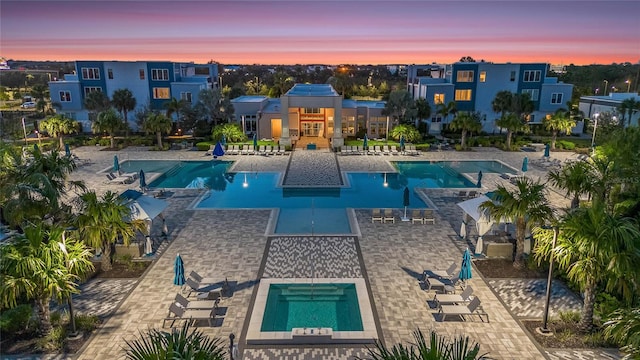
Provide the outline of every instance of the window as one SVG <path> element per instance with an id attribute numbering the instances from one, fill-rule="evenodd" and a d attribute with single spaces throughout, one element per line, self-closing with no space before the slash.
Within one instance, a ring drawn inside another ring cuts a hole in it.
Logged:
<path id="1" fill-rule="evenodd" d="M 152 80 L 157 81 L 168 81 L 169 79 L 169 71 L 166 69 L 152 69 Z"/>
<path id="2" fill-rule="evenodd" d="M 257 132 L 257 116 L 255 115 L 245 115 L 241 116 L 241 126 L 244 126 L 244 130 L 245 134 L 252 134 Z"/>
<path id="3" fill-rule="evenodd" d="M 530 96 L 532 101 L 538 101 L 539 99 L 539 89 L 523 89 L 522 92 L 523 94 L 528 93 Z"/>
<path id="4" fill-rule="evenodd" d="M 445 103 L 445 94 L 441 93 L 437 93 L 435 94 L 434 95 L 434 100 L 433 100 L 435 104 L 441 104 Z"/>
<path id="5" fill-rule="evenodd" d="M 474 71 L 470 70 L 459 70 L 461 71 L 457 71 L 457 82 L 473 82 L 474 78 Z"/>
<path id="6" fill-rule="evenodd" d="M 192 101 L 192 93 L 190 92 L 181 92 L 180 95 L 181 100 L 187 101 L 187 102 L 191 103 Z"/>
<path id="7" fill-rule="evenodd" d="M 100 78 L 100 73 L 99 68 L 83 68 L 81 69 L 83 79 L 95 80 L 99 80 Z"/>
<path id="8" fill-rule="evenodd" d="M 63 102 L 71 102 L 71 96 L 69 91 L 60 91 L 59 93 L 60 97 L 60 101 Z"/>
<path id="9" fill-rule="evenodd" d="M 456 90 L 455 93 L 455 100 L 458 101 L 471 101 L 472 95 L 472 90 L 470 89 L 464 89 L 462 90 Z"/>
<path id="10" fill-rule="evenodd" d="M 307 114 L 320 114 L 320 108 L 304 108 L 304 113 Z"/>
<path id="11" fill-rule="evenodd" d="M 139 69 L 139 76 L 140 80 L 144 80 L 145 78 L 145 73 L 144 69 Z"/>
<path id="12" fill-rule="evenodd" d="M 112 79 L 114 78 L 113 71 L 112 69 L 108 69 L 108 79 Z"/>
<path id="13" fill-rule="evenodd" d="M 510 81 L 513 82 L 515 81 L 516 77 L 516 71 L 511 71 L 510 76 Z"/>
<path id="14" fill-rule="evenodd" d="M 552 93 L 551 100 L 551 104 L 562 104 L 563 94 L 561 93 Z"/>
<path id="15" fill-rule="evenodd" d="M 481 71 L 479 75 L 479 81 L 481 82 L 485 82 L 486 80 L 486 71 Z"/>
<path id="16" fill-rule="evenodd" d="M 526 70 L 528 71 L 524 71 L 524 75 L 523 80 L 525 82 L 539 82 L 541 78 L 541 71 L 539 70 Z"/>
<path id="17" fill-rule="evenodd" d="M 102 90 L 102 88 L 100 87 L 84 87 L 84 92 L 85 96 L 93 92 L 101 92 Z"/>
<path id="18" fill-rule="evenodd" d="M 153 98 L 156 99 L 170 99 L 170 92 L 169 88 L 165 88 L 155 87 L 153 89 Z"/>
<path id="19" fill-rule="evenodd" d="M 434 116 L 436 117 L 432 117 L 431 120 L 432 123 L 438 123 L 442 122 L 442 117 L 440 116 Z"/>

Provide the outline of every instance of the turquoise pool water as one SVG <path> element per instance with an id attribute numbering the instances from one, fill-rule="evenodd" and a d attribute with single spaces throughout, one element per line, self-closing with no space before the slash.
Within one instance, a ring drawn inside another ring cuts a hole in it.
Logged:
<path id="1" fill-rule="evenodd" d="M 269 290 L 260 331 L 290 331 L 294 328 L 317 327 L 331 328 L 335 331 L 363 331 L 363 327 L 355 284 L 271 284 Z"/>

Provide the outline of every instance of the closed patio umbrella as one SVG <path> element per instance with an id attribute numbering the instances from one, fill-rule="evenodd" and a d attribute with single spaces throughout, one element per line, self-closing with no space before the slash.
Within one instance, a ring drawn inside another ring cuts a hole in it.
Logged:
<path id="1" fill-rule="evenodd" d="M 65 155 L 68 157 L 72 156 L 71 155 L 70 148 L 68 144 L 65 144 L 64 147 L 65 151 Z"/>
<path id="2" fill-rule="evenodd" d="M 151 237 L 148 235 L 147 235 L 145 240 L 145 255 L 148 256 L 152 254 L 153 253 L 153 249 Z"/>
<path id="3" fill-rule="evenodd" d="M 141 168 L 139 175 L 139 181 L 141 190 L 144 192 L 146 187 L 147 187 L 146 178 L 144 171 Z"/>
<path id="4" fill-rule="evenodd" d="M 459 279 L 463 281 L 463 283 L 466 283 L 466 279 L 467 280 L 472 278 L 471 261 L 471 256 L 468 248 L 467 248 L 464 253 L 461 268 L 459 275 Z"/>
<path id="5" fill-rule="evenodd" d="M 401 135 L 400 140 L 400 151 L 403 152 L 404 152 L 405 146 L 405 142 L 404 137 L 405 136 Z"/>
<path id="6" fill-rule="evenodd" d="M 545 145 L 544 153 L 544 157 L 549 157 L 550 155 L 550 145 L 548 144 Z"/>
<path id="7" fill-rule="evenodd" d="M 221 140 L 221 144 L 224 146 L 228 145 L 227 144 L 226 136 L 223 133 Z"/>
<path id="8" fill-rule="evenodd" d="M 253 137 L 253 143 L 254 151 L 256 151 L 258 149 L 257 134 L 254 134 Z"/>
<path id="9" fill-rule="evenodd" d="M 118 157 L 119 156 L 115 155 L 114 156 L 113 171 L 115 172 L 119 171 L 120 168 L 119 163 Z"/>
<path id="10" fill-rule="evenodd" d="M 367 150 L 368 146 L 368 138 L 366 134 L 364 135 L 363 146 L 363 150 Z"/>
<path id="11" fill-rule="evenodd" d="M 217 142 L 214 148 L 213 153 L 213 157 L 216 158 L 219 156 L 223 156 L 224 155 L 224 151 L 220 142 Z"/>
<path id="12" fill-rule="evenodd" d="M 479 188 L 481 188 L 482 187 L 481 182 L 483 175 L 482 171 L 479 171 L 478 175 L 477 186 Z"/>
<path id="13" fill-rule="evenodd" d="M 174 282 L 173 280 L 174 285 L 178 285 L 181 286 L 185 284 L 184 268 L 184 264 L 180 254 L 177 254 L 174 265 Z"/>
<path id="14" fill-rule="evenodd" d="M 522 167 L 521 169 L 523 172 L 524 173 L 528 171 L 528 157 L 524 157 Z"/>
<path id="15" fill-rule="evenodd" d="M 409 221 L 409 219 L 407 217 L 407 208 L 410 204 L 410 193 L 408 187 L 405 187 L 403 194 L 404 218 L 403 216 L 402 221 Z"/>

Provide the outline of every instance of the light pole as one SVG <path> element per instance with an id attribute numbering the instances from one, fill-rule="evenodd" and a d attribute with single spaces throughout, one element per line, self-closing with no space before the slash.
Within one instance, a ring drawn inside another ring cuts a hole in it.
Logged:
<path id="1" fill-rule="evenodd" d="M 595 113 L 594 116 L 595 119 L 593 131 L 591 145 L 592 151 L 592 155 L 595 151 L 595 147 L 594 149 L 595 143 L 595 138 L 597 126 L 598 119 L 600 114 L 599 113 Z"/>
<path id="2" fill-rule="evenodd" d="M 627 85 L 627 93 L 631 92 L 630 91 L 631 82 L 630 80 L 626 80 L 625 82 Z"/>
<path id="3" fill-rule="evenodd" d="M 546 295 L 545 304 L 545 308 L 543 316 L 543 323 L 541 329 L 540 327 L 540 332 L 544 334 L 548 334 L 552 331 L 547 327 L 548 323 L 548 317 L 550 300 L 552 283 L 552 275 L 554 263 L 554 259 L 553 252 L 555 248 L 558 234 L 558 228 L 554 226 L 553 228 L 553 232 L 552 251 L 550 257 L 550 262 L 547 283 Z"/>
<path id="4" fill-rule="evenodd" d="M 386 128 L 385 141 L 388 141 L 389 124 L 390 119 L 388 115 L 386 119 L 387 120 L 386 123 Z"/>
<path id="5" fill-rule="evenodd" d="M 603 80 L 604 84 L 605 82 L 604 92 L 604 96 L 608 95 L 607 94 L 608 82 L 609 84 L 608 80 Z"/>

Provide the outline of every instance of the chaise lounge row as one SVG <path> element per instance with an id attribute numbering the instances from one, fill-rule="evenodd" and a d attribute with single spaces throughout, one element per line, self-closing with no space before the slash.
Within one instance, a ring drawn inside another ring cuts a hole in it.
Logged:
<path id="1" fill-rule="evenodd" d="M 413 209 L 411 213 L 411 217 L 410 219 L 412 223 L 431 224 L 435 224 L 435 221 L 433 209 L 426 209 L 422 210 L 418 209 Z M 372 213 L 371 217 L 372 223 L 378 222 L 383 223 L 392 222 L 390 223 L 395 223 L 395 216 L 392 209 L 372 209 Z"/>
<path id="2" fill-rule="evenodd" d="M 366 149 L 362 146 L 345 146 L 341 147 L 340 151 L 340 155 L 419 155 L 419 153 L 414 145 L 407 145 L 403 151 L 398 151 L 397 146 L 393 146 L 383 145 L 384 146 L 375 145 Z"/>
<path id="3" fill-rule="evenodd" d="M 244 144 L 241 149 L 239 145 L 230 145 L 226 152 L 227 154 L 232 155 L 288 155 L 290 152 L 286 150 L 285 145 L 278 145 L 274 146 L 268 145 L 259 145 L 258 149 L 254 149 L 252 145 Z"/>

